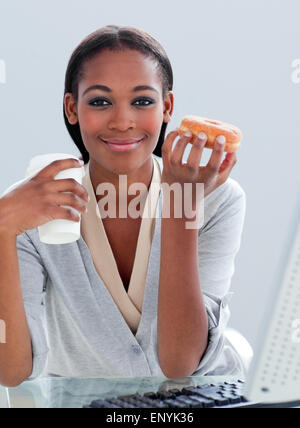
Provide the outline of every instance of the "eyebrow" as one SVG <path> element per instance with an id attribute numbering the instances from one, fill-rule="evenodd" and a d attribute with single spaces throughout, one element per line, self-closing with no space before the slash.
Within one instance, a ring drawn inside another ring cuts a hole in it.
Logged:
<path id="1" fill-rule="evenodd" d="M 82 95 L 83 96 L 88 92 L 94 89 L 98 89 L 107 92 L 113 92 L 109 87 L 102 85 L 95 85 L 91 86 L 84 91 Z M 144 90 L 149 90 L 157 92 L 159 95 L 159 92 L 154 88 L 150 86 L 146 85 L 139 85 L 141 86 L 137 86 L 132 89 L 132 92 L 136 92 Z"/>

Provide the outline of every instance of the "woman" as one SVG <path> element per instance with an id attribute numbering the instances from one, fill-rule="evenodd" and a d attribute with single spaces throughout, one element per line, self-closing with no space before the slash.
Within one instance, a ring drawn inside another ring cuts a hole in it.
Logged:
<path id="1" fill-rule="evenodd" d="M 171 151 L 179 132 L 173 129 L 165 138 L 166 127 L 172 116 L 174 104 L 172 67 L 164 50 L 156 40 L 141 29 L 110 25 L 96 31 L 83 40 L 71 56 L 66 73 L 64 101 L 64 119 L 70 135 L 81 153 L 86 172 L 82 186 L 71 181 L 53 179 L 60 170 L 80 166 L 75 159 L 57 161 L 45 168 L 27 183 L 0 199 L 0 234 L 4 246 L 0 267 L 0 303 L 5 297 L 7 304 L 0 304 L 0 318 L 6 321 L 8 338 L 13 337 L 0 352 L 0 384 L 16 385 L 28 378 L 32 379 L 42 374 L 75 377 L 165 376 L 175 378 L 193 375 L 220 374 L 241 374 L 244 368 L 241 359 L 225 340 L 224 332 L 229 316 L 228 304 L 230 283 L 234 270 L 234 259 L 239 249 L 245 213 L 245 192 L 229 175 L 236 162 L 236 154 L 227 154 L 223 160 L 225 137 L 218 137 L 208 163 L 204 168 L 199 166 L 207 135 L 201 134 L 195 139 L 186 164 L 182 164 L 182 157 L 192 135 L 181 137 Z M 70 205 L 82 214 L 81 237 L 76 243 L 57 245 L 42 244 L 38 238 L 37 226 L 55 218 L 80 219 L 71 211 L 63 207 Z M 176 216 L 175 196 L 168 199 L 166 189 L 177 183 L 181 189 L 186 182 L 191 185 L 185 194 L 193 209 L 194 217 L 187 217 L 183 208 L 181 217 Z M 148 218 L 128 215 L 134 199 L 130 187 L 140 183 L 140 213 L 154 201 Z M 104 216 L 105 196 L 98 190 L 105 183 L 115 189 L 116 216 Z M 187 221 L 196 220 L 204 206 L 204 220 L 199 227 L 186 228 Z M 202 197 L 198 198 L 197 183 L 205 185 Z M 120 177 L 126 178 L 125 187 L 120 184 Z M 127 212 L 124 216 L 124 199 Z"/>

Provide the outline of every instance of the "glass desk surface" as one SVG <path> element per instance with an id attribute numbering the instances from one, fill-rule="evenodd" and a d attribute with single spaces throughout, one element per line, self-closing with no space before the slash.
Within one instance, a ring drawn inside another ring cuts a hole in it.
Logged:
<path id="1" fill-rule="evenodd" d="M 85 405 L 89 405 L 93 400 L 101 398 L 113 397 L 138 393 L 143 394 L 147 392 L 166 391 L 173 388 L 181 389 L 188 386 L 194 386 L 206 384 L 237 380 L 237 378 L 218 376 L 211 377 L 205 376 L 192 376 L 179 379 L 170 379 L 163 377 L 141 377 L 119 378 L 75 378 L 53 377 L 43 377 L 30 381 L 26 381 L 19 386 L 14 388 L 5 388 L 0 385 L 0 408 L 81 408 Z"/>
<path id="2" fill-rule="evenodd" d="M 89 405 L 93 400 L 101 398 L 116 397 L 120 395 L 128 395 L 138 393 L 142 395 L 147 392 L 165 391 L 175 388 L 181 389 L 185 387 L 209 384 L 213 384 L 225 382 L 235 382 L 239 379 L 228 376 L 193 376 L 180 379 L 169 379 L 165 377 L 141 377 L 119 378 L 75 378 L 53 377 L 43 377 L 30 381 L 26 381 L 19 386 L 14 388 L 6 388 L 0 385 L 0 408 L 81 408 L 85 405 Z"/>

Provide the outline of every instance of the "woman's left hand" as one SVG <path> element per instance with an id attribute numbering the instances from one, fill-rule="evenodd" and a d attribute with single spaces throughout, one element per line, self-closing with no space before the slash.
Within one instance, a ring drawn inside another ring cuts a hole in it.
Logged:
<path id="1" fill-rule="evenodd" d="M 201 159 L 203 150 L 207 140 L 206 134 L 200 133 L 197 137 L 192 135 L 192 133 L 184 134 L 177 142 L 173 152 L 172 149 L 173 144 L 179 133 L 177 128 L 168 134 L 162 146 L 162 158 L 163 162 L 162 183 L 166 183 L 170 185 L 174 183 L 180 183 L 183 189 L 185 183 L 192 183 L 193 194 L 192 195 L 193 201 L 191 206 L 195 206 L 196 198 L 196 190 L 194 184 L 203 183 L 204 187 L 204 197 L 206 196 L 226 181 L 232 169 L 237 162 L 236 153 L 227 153 L 222 163 L 222 159 L 226 141 L 225 137 L 221 135 L 216 138 L 215 145 L 210 158 L 206 166 L 200 166 Z M 185 149 L 187 145 L 193 139 L 192 147 L 186 164 L 182 164 L 182 160 Z"/>

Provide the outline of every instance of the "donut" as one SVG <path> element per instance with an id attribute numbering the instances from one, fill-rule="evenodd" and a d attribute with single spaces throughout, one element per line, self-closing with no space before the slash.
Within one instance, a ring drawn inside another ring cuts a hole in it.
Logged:
<path id="1" fill-rule="evenodd" d="M 187 131 L 192 131 L 193 136 L 197 136 L 200 132 L 204 132 L 207 136 L 207 142 L 205 147 L 210 149 L 214 149 L 215 140 L 219 135 L 223 135 L 226 139 L 226 143 L 224 149 L 224 151 L 229 153 L 237 151 L 239 149 L 242 138 L 242 134 L 239 128 L 233 125 L 223 122 L 193 115 L 188 115 L 183 118 L 180 125 L 179 130 L 179 135 L 181 136 Z M 195 139 L 195 138 L 190 141 L 192 145 Z"/>

